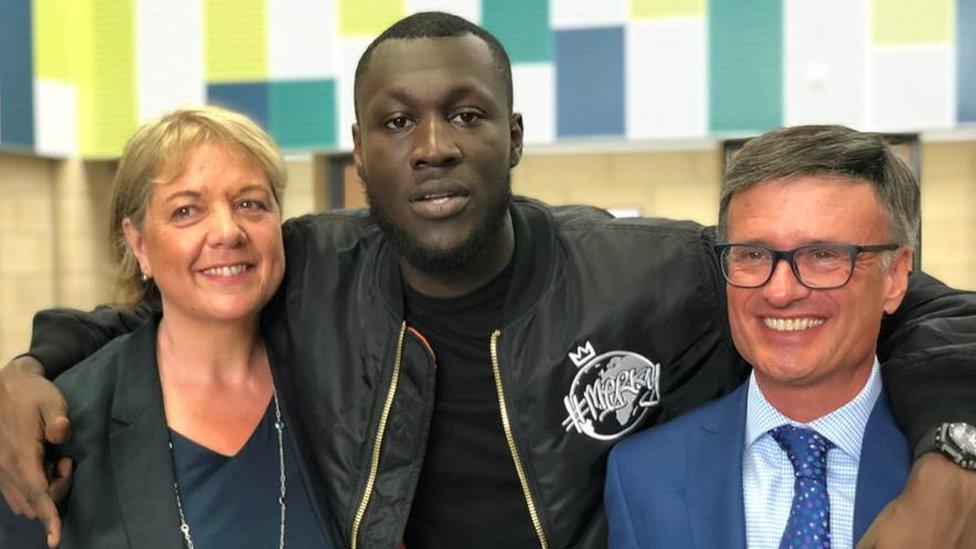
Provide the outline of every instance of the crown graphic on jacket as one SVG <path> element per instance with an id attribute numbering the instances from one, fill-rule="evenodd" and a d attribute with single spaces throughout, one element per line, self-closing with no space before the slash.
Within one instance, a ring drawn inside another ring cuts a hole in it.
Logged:
<path id="1" fill-rule="evenodd" d="M 577 367 L 579 367 L 593 358 L 596 354 L 592 345 L 588 340 L 583 346 L 578 346 L 576 352 L 570 352 L 568 356 Z"/>

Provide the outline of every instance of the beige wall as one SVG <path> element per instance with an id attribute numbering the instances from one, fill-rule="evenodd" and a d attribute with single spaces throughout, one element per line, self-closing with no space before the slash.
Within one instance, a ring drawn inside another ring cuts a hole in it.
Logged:
<path id="1" fill-rule="evenodd" d="M 76 159 L 55 162 L 53 207 L 55 214 L 55 240 L 51 243 L 56 259 L 56 272 L 55 281 L 59 306 L 86 309 L 112 300 L 114 296 L 114 271 L 108 237 L 109 229 L 109 196 L 116 163 L 106 161 L 86 162 Z"/>
<path id="2" fill-rule="evenodd" d="M 50 307 L 56 303 L 55 262 L 53 243 L 56 233 L 53 203 L 54 192 L 54 162 L 30 157 L 0 153 L 0 364 L 5 364 L 7 359 L 23 351 L 29 338 L 31 314 L 39 308 Z"/>
<path id="3" fill-rule="evenodd" d="M 284 204 L 283 217 L 287 219 L 318 211 L 324 211 L 328 209 L 328 163 L 326 157 L 319 157 L 306 156 L 302 157 L 290 157 L 286 159 L 289 180 L 283 200 Z"/>
<path id="4" fill-rule="evenodd" d="M 31 317 L 36 310 L 53 306 L 88 308 L 111 299 L 113 287 L 112 267 L 107 239 L 108 229 L 108 194 L 115 164 L 108 162 L 57 161 L 31 157 L 0 154 L 0 245 L 0 365 L 25 349 L 29 341 Z"/>
<path id="5" fill-rule="evenodd" d="M 27 348 L 31 317 L 36 310 L 56 305 L 89 308 L 112 299 L 113 282 L 107 239 L 107 198 L 113 170 L 112 162 L 84 162 L 77 160 L 50 160 L 0 153 L 0 365 Z M 692 219 L 709 225 L 716 221 L 721 164 L 718 149 L 691 150 L 554 153 L 528 153 L 513 174 L 514 191 L 555 204 L 584 203 L 610 208 L 637 208 L 642 215 Z M 924 142 L 922 150 L 923 269 L 955 287 L 976 289 L 976 141 Z M 288 159 L 290 182 L 285 195 L 285 218 L 328 208 L 328 159 L 324 157 L 296 157 Z"/>
<path id="6" fill-rule="evenodd" d="M 956 287 L 976 290 L 976 142 L 970 141 L 930 143 L 923 146 L 921 171 L 922 185 L 922 266 L 925 271 Z"/>
<path id="7" fill-rule="evenodd" d="M 715 150 L 590 153 L 527 154 L 513 173 L 513 191 L 518 194 L 534 197 L 553 204 L 591 204 L 607 208 L 637 208 L 641 216 L 689 219 L 710 224 L 717 218 L 720 187 L 721 157 Z"/>

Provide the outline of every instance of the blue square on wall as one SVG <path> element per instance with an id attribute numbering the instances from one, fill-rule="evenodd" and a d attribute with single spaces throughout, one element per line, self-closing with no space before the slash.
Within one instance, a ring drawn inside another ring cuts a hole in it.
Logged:
<path id="1" fill-rule="evenodd" d="M 595 28 L 555 31 L 555 55 L 557 122 L 557 136 L 562 137 L 605 136 L 621 136 L 625 133 L 624 27 Z"/>
<path id="2" fill-rule="evenodd" d="M 269 84 L 265 82 L 248 82 L 244 83 L 231 83 L 209 84 L 207 89 L 208 103 L 241 112 L 249 117 L 262 127 L 265 131 L 269 131 Z"/>
<path id="3" fill-rule="evenodd" d="M 34 147 L 33 54 L 31 35 L 31 2 L 0 2 L 0 142 L 5 147 L 10 146 L 20 149 L 30 149 Z"/>

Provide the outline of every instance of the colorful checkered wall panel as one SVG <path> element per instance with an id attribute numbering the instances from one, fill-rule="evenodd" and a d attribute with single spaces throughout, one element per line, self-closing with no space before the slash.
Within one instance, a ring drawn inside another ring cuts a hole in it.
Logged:
<path id="1" fill-rule="evenodd" d="M 0 148 L 56 156 L 112 157 L 119 154 L 126 138 L 139 123 L 178 106 L 211 102 L 242 110 L 264 125 L 287 151 L 335 151 L 351 149 L 353 75 L 358 58 L 370 41 L 392 22 L 414 11 L 451 11 L 486 27 L 502 41 L 512 58 L 516 109 L 523 113 L 528 143 L 697 138 L 759 132 L 784 124 L 841 123 L 863 129 L 893 131 L 948 129 L 976 124 L 976 0 L 599 0 L 176 0 L 14 0 L 0 2 Z"/>
<path id="2" fill-rule="evenodd" d="M 0 99 L 3 107 L 0 111 L 0 143 L 7 147 L 28 150 L 34 147 L 33 106 L 33 49 L 30 30 L 31 16 L 30 4 L 25 2 L 0 2 Z"/>

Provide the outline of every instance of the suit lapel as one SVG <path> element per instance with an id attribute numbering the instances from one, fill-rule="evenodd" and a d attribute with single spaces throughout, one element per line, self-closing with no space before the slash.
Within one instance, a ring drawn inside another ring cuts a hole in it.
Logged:
<path id="1" fill-rule="evenodd" d="M 748 383 L 745 384 L 723 400 L 704 418 L 699 427 L 688 439 L 686 479 L 688 512 L 696 547 L 703 548 L 723 547 L 732 549 L 745 548 L 746 542 L 742 479 L 742 458 Z"/>
<path id="2" fill-rule="evenodd" d="M 126 531 L 131 547 L 183 547 L 175 501 L 172 461 L 168 447 L 169 438 L 163 410 L 161 389 L 157 371 L 155 337 L 158 318 L 146 323 L 134 333 L 120 357 L 119 370 L 121 374 L 113 402 L 111 423 L 109 429 L 109 446 L 117 494 Z"/>
<path id="3" fill-rule="evenodd" d="M 859 540 L 873 521 L 885 506 L 901 492 L 907 480 L 911 462 L 908 445 L 905 437 L 898 428 L 883 390 L 867 422 L 860 457 L 854 515 L 853 536 L 855 542 Z"/>

